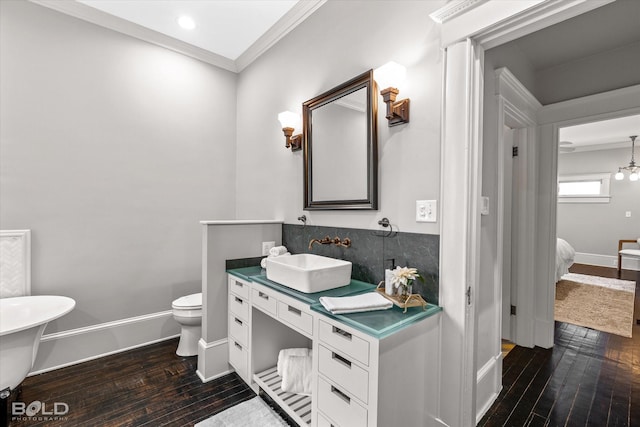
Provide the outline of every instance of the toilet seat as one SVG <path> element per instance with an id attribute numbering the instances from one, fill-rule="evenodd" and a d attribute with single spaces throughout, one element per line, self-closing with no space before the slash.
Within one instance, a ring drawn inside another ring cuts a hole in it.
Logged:
<path id="1" fill-rule="evenodd" d="M 173 301 L 172 306 L 173 309 L 185 310 L 192 309 L 197 309 L 202 307 L 202 293 L 193 294 L 181 297 Z"/>

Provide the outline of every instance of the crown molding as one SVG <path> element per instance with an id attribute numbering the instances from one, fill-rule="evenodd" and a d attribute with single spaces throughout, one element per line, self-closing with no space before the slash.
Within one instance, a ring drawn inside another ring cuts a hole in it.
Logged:
<path id="1" fill-rule="evenodd" d="M 33 3 L 100 26 L 177 52 L 235 73 L 240 72 L 260 56 L 314 12 L 328 0 L 308 0 L 300 1 L 280 19 L 262 36 L 241 55 L 235 60 L 230 59 L 201 48 L 104 12 L 74 0 L 28 0 Z"/>
<path id="2" fill-rule="evenodd" d="M 237 72 L 240 72 L 301 23 L 328 0 L 303 0 L 298 2 L 264 34 L 236 59 L 235 63 L 237 68 Z"/>
<path id="3" fill-rule="evenodd" d="M 429 15 L 432 20 L 440 24 L 445 22 L 457 16 L 467 12 L 471 9 L 489 0 L 453 0 L 455 1 L 450 1 L 444 6 Z"/>

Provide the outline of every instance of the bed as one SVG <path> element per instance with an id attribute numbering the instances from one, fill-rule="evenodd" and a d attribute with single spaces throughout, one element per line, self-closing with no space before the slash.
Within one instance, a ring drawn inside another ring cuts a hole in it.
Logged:
<path id="1" fill-rule="evenodd" d="M 569 272 L 569 267 L 574 263 L 575 253 L 574 249 L 568 242 L 561 238 L 557 238 L 556 255 L 556 283 L 561 280 L 561 277 Z"/>

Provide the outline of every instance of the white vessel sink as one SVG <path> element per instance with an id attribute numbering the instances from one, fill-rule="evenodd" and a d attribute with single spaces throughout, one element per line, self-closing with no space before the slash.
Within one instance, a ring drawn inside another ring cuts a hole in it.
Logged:
<path id="1" fill-rule="evenodd" d="M 315 293 L 343 286 L 349 285 L 351 278 L 352 263 L 347 261 L 311 254 L 298 254 L 294 255 L 266 258 L 266 274 L 268 279 L 303 293 Z"/>

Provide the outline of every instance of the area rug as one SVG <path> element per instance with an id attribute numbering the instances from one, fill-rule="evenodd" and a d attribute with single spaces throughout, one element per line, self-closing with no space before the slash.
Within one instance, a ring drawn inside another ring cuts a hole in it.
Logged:
<path id="1" fill-rule="evenodd" d="M 195 427 L 288 427 L 288 424 L 259 397 L 255 397 L 216 414 L 211 417 L 196 424 Z"/>
<path id="2" fill-rule="evenodd" d="M 633 314 L 635 291 L 635 282 L 570 273 L 563 276 L 556 286 L 555 313 L 555 320 L 565 322 L 627 337 L 632 337 Z"/>

